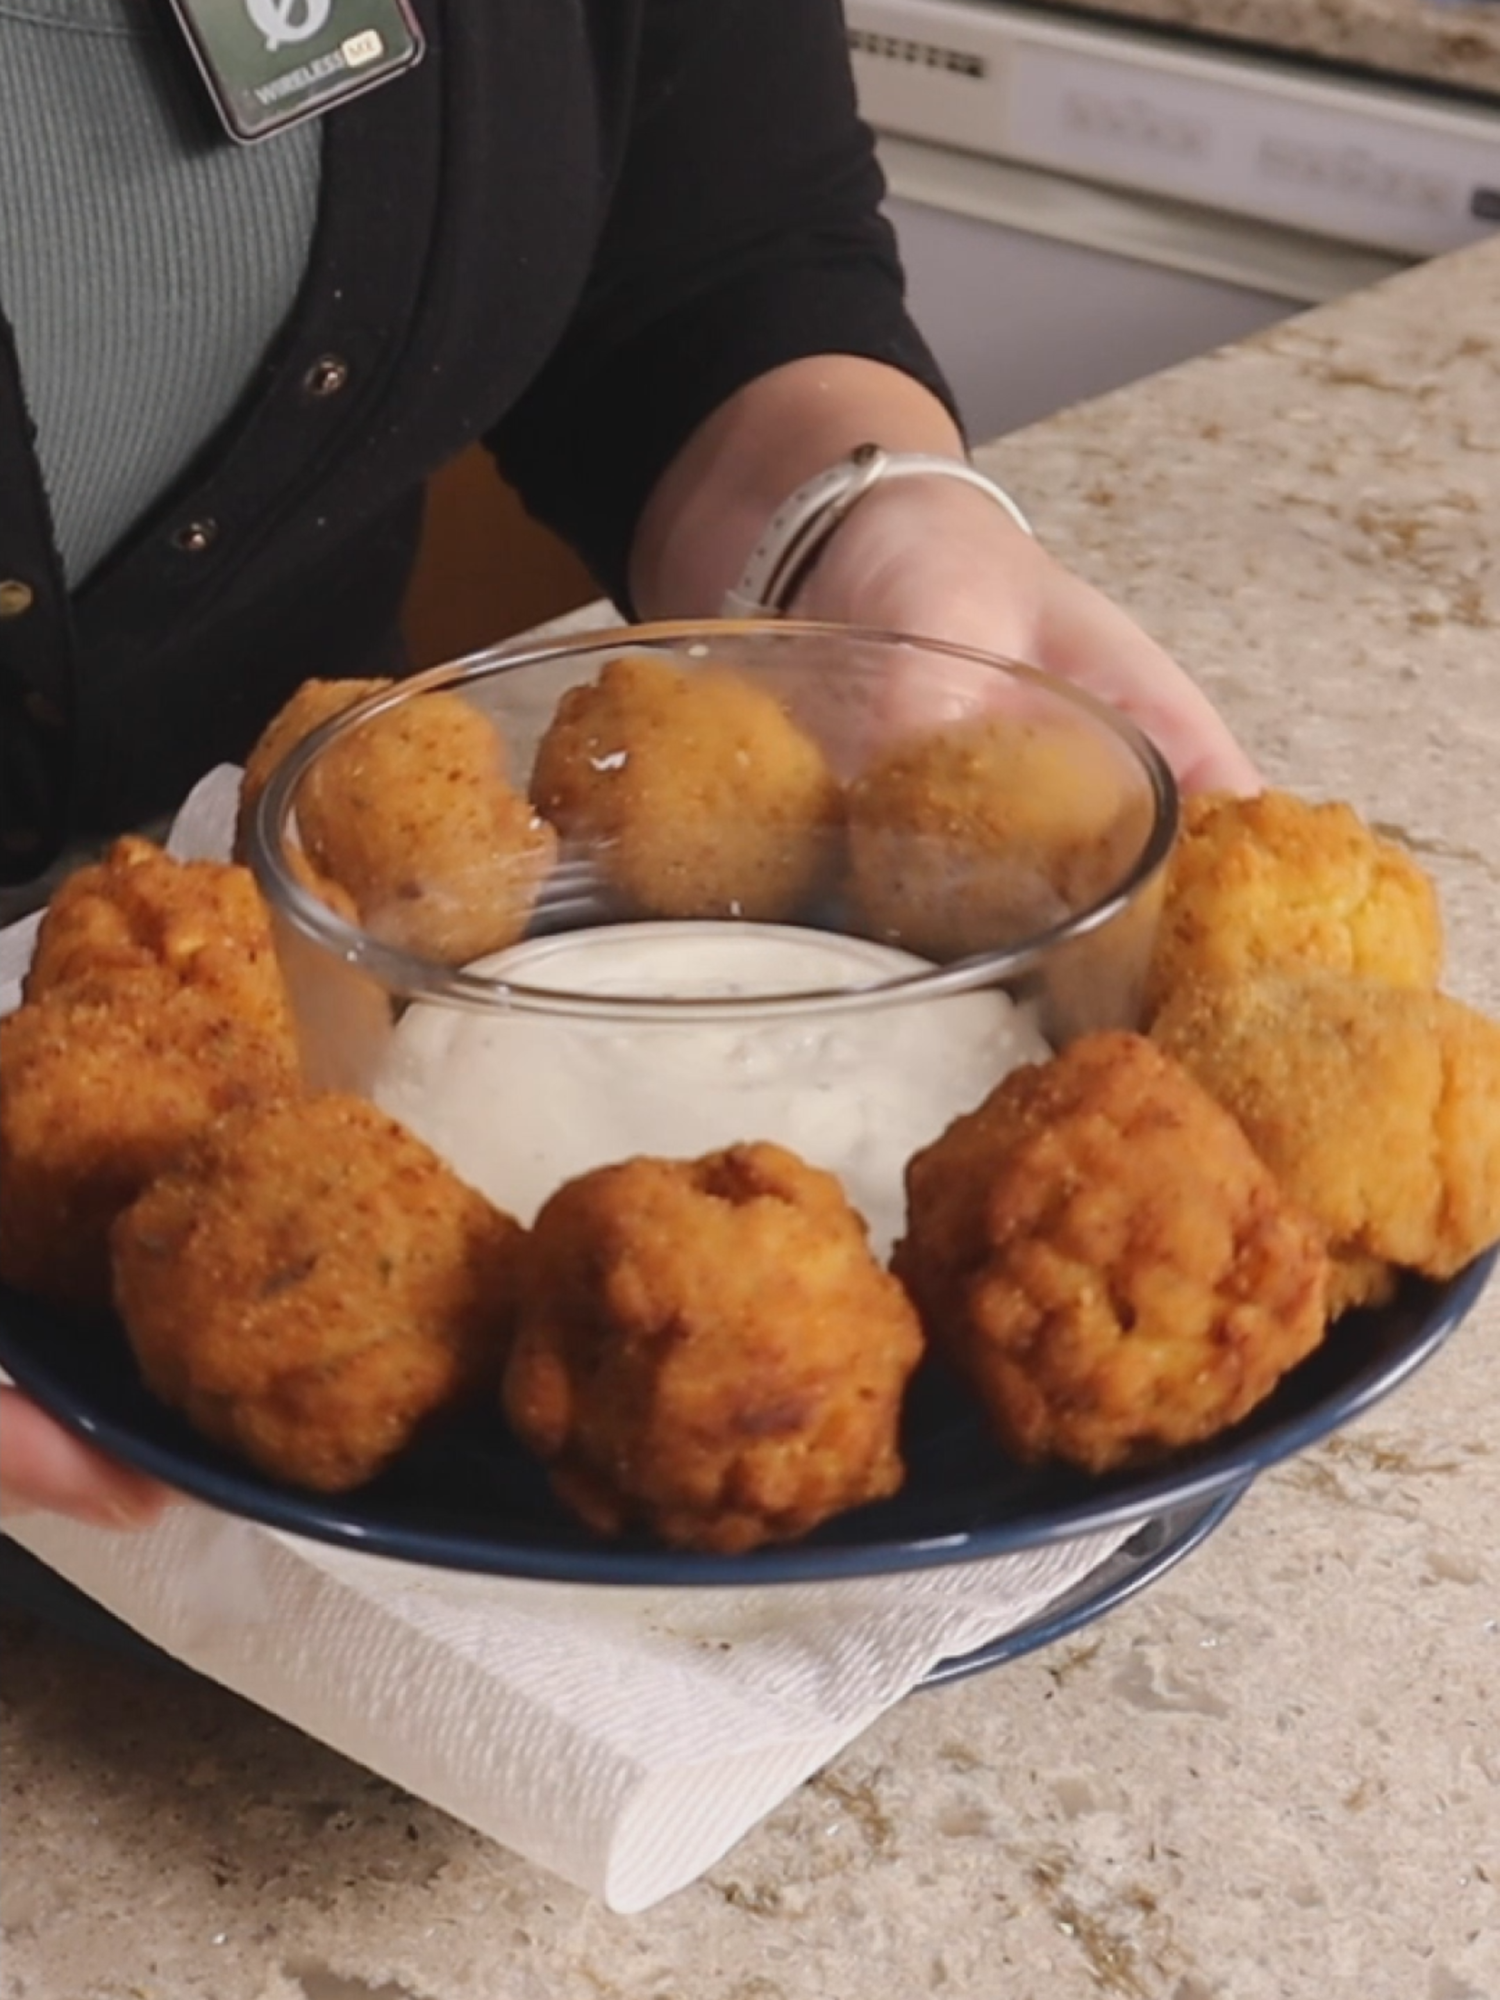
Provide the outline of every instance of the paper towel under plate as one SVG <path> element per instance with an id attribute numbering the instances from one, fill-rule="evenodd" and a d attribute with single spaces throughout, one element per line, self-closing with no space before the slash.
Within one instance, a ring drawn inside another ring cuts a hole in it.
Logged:
<path id="1" fill-rule="evenodd" d="M 1121 1546 L 1035 1616 L 970 1651 L 942 1659 L 923 1676 L 918 1687 L 944 1686 L 1014 1661 L 1073 1634 L 1136 1597 L 1196 1551 L 1220 1528 L 1248 1489 L 1249 1481 L 1206 1500 L 1183 1504 L 1140 1526 Z M 192 1670 L 150 1642 L 8 1538 L 0 1536 L 0 1605 L 28 1614 L 78 1641 L 147 1668 L 191 1676 Z"/>

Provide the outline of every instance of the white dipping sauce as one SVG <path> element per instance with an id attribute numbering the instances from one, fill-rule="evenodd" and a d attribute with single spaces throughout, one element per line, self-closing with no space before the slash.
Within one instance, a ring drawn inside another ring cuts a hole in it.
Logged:
<path id="1" fill-rule="evenodd" d="M 1009 1069 L 1050 1053 L 1030 1019 L 997 989 L 799 1016 L 661 1022 L 471 1011 L 433 1003 L 415 1003 L 399 1023 L 374 1086 L 375 1101 L 441 1154 L 463 1178 L 525 1224 L 564 1180 L 640 1154 L 686 1159 L 739 1142 L 772 1139 L 840 1177 L 882 1257 L 904 1227 L 904 1164 L 960 1113 L 974 1108 Z M 792 927 L 694 921 L 610 926 L 533 941 L 479 961 L 470 970 L 537 988 L 597 996 L 661 999 L 747 998 L 866 986 L 931 967 L 923 959 L 878 943 Z"/>

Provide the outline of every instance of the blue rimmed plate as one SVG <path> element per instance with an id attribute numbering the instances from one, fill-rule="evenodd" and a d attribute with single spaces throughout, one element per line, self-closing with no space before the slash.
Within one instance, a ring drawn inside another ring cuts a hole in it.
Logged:
<path id="1" fill-rule="evenodd" d="M 918 1684 L 925 1688 L 945 1685 L 1010 1662 L 1069 1636 L 1123 1604 L 1170 1571 L 1205 1542 L 1227 1518 L 1254 1482 L 1249 1479 L 1208 1499 L 1188 1502 L 1142 1524 L 1118 1549 L 1066 1591 L 1050 1602 L 1036 1617 L 973 1650 L 938 1662 Z"/>
<path id="2" fill-rule="evenodd" d="M 1021 1468 L 1006 1460 L 986 1433 L 973 1398 L 937 1364 L 926 1365 L 913 1384 L 903 1429 L 908 1482 L 893 1499 L 843 1515 L 804 1541 L 730 1557 L 689 1553 L 638 1542 L 601 1543 L 555 1504 L 539 1466 L 509 1437 L 498 1414 L 455 1421 L 426 1439 L 384 1477 L 348 1495 L 314 1495 L 278 1485 L 208 1444 L 145 1390 L 117 1322 L 78 1320 L 0 1287 L 0 1366 L 59 1419 L 117 1456 L 221 1509 L 311 1538 L 443 1568 L 604 1585 L 684 1586 L 765 1583 L 895 1572 L 986 1557 L 1176 1515 L 1243 1488 L 1258 1473 L 1360 1416 L 1428 1360 L 1473 1307 L 1500 1254 L 1492 1249 L 1445 1286 L 1408 1281 L 1389 1307 L 1349 1315 L 1247 1420 L 1207 1443 L 1148 1468 L 1093 1479 L 1064 1468 Z"/>

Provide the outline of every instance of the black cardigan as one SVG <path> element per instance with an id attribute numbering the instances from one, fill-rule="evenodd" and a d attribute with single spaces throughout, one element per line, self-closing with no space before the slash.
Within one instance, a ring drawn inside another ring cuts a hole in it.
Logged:
<path id="1" fill-rule="evenodd" d="M 655 478 L 693 427 L 738 385 L 793 357 L 834 350 L 890 361 L 942 391 L 938 373 L 907 317 L 869 137 L 855 115 L 838 0 L 417 0 L 430 43 L 426 61 L 398 81 L 328 115 L 320 212 L 308 269 L 290 320 L 240 409 L 183 480 L 68 601 L 51 536 L 9 331 L 0 318 L 0 879 L 27 880 L 71 833 L 109 831 L 170 807 L 207 764 L 239 755 L 299 679 L 388 667 L 427 475 L 482 436 L 533 512 L 571 540 L 620 602 L 633 524 Z M 194 82 L 183 73 L 184 114 L 199 118 Z"/>

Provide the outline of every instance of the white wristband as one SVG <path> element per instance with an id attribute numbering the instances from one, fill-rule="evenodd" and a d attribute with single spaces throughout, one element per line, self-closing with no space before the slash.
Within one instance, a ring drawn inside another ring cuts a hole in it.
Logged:
<path id="1" fill-rule="evenodd" d="M 772 515 L 737 585 L 726 594 L 719 612 L 723 617 L 761 617 L 782 615 L 838 526 L 873 487 L 884 481 L 915 476 L 939 476 L 959 480 L 987 494 L 1027 535 L 1033 532 L 1021 509 L 1005 490 L 963 460 L 925 453 L 891 453 L 872 443 L 860 445 L 845 459 L 797 489 Z"/>

